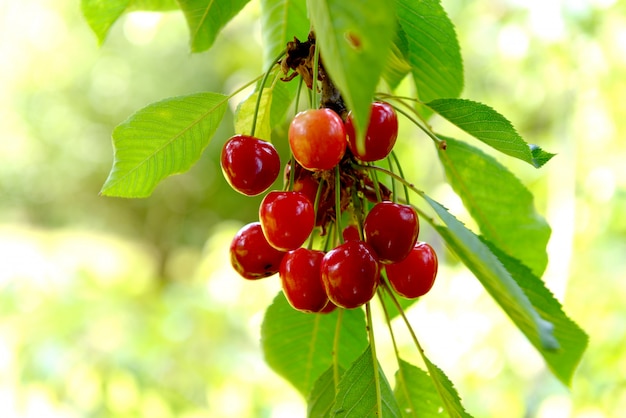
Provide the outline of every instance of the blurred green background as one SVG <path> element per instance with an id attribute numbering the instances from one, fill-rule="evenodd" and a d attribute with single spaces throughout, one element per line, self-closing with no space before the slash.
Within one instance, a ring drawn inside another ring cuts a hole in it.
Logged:
<path id="1" fill-rule="evenodd" d="M 221 176 L 218 159 L 221 144 L 233 133 L 231 112 L 199 162 L 187 173 L 166 179 L 147 200 L 124 200 L 97 196 L 113 162 L 110 134 L 114 126 L 145 105 L 167 97 L 201 91 L 231 92 L 262 72 L 258 0 L 252 2 L 225 29 L 210 53 L 189 54 L 187 29 L 181 13 L 133 13 L 118 21 L 101 47 L 80 14 L 79 0 L 0 1 L 0 347 L 0 416 L 5 417 L 302 417 L 307 407 L 296 391 L 265 366 L 259 344 L 259 327 L 264 310 L 280 287 L 276 278 L 250 283 L 235 276 L 228 263 L 228 244 L 239 227 L 256 219 L 259 198 L 244 198 L 231 190 Z M 491 105 L 510 119 L 526 140 L 559 154 L 541 171 L 497 155 L 536 194 L 536 205 L 553 227 L 546 283 L 564 305 L 566 312 L 590 334 L 590 345 L 569 391 L 547 372 L 539 356 L 463 267 L 450 258 L 430 231 L 423 232 L 441 252 L 442 266 L 434 291 L 409 311 L 414 327 L 431 359 L 453 379 L 468 411 L 479 417 L 601 418 L 622 416 L 626 408 L 626 276 L 626 56 L 626 3 L 613 0 L 489 0 L 470 2 L 447 0 L 442 1 L 457 29 L 465 63 L 466 87 L 462 96 Z M 463 217 L 462 207 L 445 184 L 429 139 L 403 124 L 399 141 L 407 177 Z M 389 377 L 393 375 L 389 346 L 379 348 Z M 401 341 L 403 350 L 413 350 L 408 339 Z"/>

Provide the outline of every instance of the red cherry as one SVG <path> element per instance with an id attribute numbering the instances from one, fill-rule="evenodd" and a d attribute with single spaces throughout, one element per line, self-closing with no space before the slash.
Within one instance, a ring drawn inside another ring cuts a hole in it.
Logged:
<path id="1" fill-rule="evenodd" d="M 284 251 L 294 250 L 302 245 L 306 240 L 314 228 L 315 218 L 313 203 L 302 193 L 298 192 L 288 192 L 272 191 L 266 195 L 261 204 L 259 210 L 259 216 L 264 235 L 269 243 L 275 248 Z"/>
<path id="2" fill-rule="evenodd" d="M 315 313 L 323 311 L 329 301 L 321 281 L 321 271 L 320 273 L 321 262 L 324 256 L 324 252 L 316 250 L 311 250 L 304 248 L 299 248 L 286 254 L 281 263 L 279 273 L 283 290 L 286 297 L 292 307 L 300 311 Z"/>
<path id="3" fill-rule="evenodd" d="M 321 264 L 321 271 L 322 283 L 331 302 L 340 307 L 348 309 L 356 308 L 370 301 L 375 295 L 379 280 L 380 273 L 378 259 L 373 249 L 366 243 L 362 241 L 348 241 L 329 251 L 324 257 Z"/>
<path id="4" fill-rule="evenodd" d="M 416 243 L 419 232 L 419 220 L 415 209 L 410 206 L 384 201 L 376 204 L 366 216 L 363 227 L 366 242 L 372 246 L 382 263 L 393 263 L 398 262 L 407 257 Z"/>
<path id="5" fill-rule="evenodd" d="M 341 118 L 332 110 L 325 108 L 321 109 L 311 109 L 298 113 L 291 122 L 288 134 L 290 147 L 295 158 L 303 167 L 311 171 L 328 170 L 336 166 L 344 155 L 347 143 L 344 124 Z"/>
<path id="6" fill-rule="evenodd" d="M 367 162 L 376 161 L 387 157 L 393 148 L 397 139 L 398 129 L 398 122 L 396 112 L 388 103 L 380 102 L 373 102 L 371 108 L 371 114 L 365 138 L 364 148 L 360 150 L 357 146 L 357 141 L 352 114 L 349 113 L 345 123 L 348 140 L 348 145 L 353 154 L 360 160 Z"/>
<path id="7" fill-rule="evenodd" d="M 319 313 L 323 314 L 327 314 L 332 312 L 337 309 L 337 305 L 336 305 L 331 301 L 329 300 L 327 304 Z"/>
<path id="8" fill-rule="evenodd" d="M 259 222 L 255 222 L 247 225 L 240 229 L 233 239 L 230 246 L 230 257 L 232 266 L 242 277 L 252 280 L 270 276 L 278 272 L 281 261 L 285 253 L 274 248 L 268 243 L 263 233 Z"/>
<path id="9" fill-rule="evenodd" d="M 359 232 L 357 225 L 351 224 L 347 226 L 346 226 L 342 232 L 342 234 L 344 241 L 357 241 L 361 240 Z"/>
<path id="10" fill-rule="evenodd" d="M 417 298 L 427 293 L 433 286 L 437 274 L 438 266 L 438 261 L 437 256 L 434 250 L 428 243 L 422 242 L 418 242 L 414 247 L 407 258 L 398 263 L 390 264 L 385 266 L 387 277 L 391 286 L 398 294 L 407 298 Z"/>
<path id="11" fill-rule="evenodd" d="M 280 171 L 280 160 L 277 151 L 271 143 L 247 135 L 235 135 L 226 142 L 222 150 L 220 160 L 222 171 L 226 179 L 233 189 L 245 195 L 252 196 L 257 195 L 268 189 L 278 176 Z"/>

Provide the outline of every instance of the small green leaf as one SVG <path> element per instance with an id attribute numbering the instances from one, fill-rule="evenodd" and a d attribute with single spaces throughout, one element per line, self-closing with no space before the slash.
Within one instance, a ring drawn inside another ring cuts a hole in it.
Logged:
<path id="1" fill-rule="evenodd" d="M 168 176 L 186 171 L 198 160 L 220 123 L 227 107 L 227 96 L 216 93 L 201 93 L 171 98 L 152 104 L 138 111 L 113 130 L 114 162 L 110 173 L 100 193 L 106 196 L 129 197 L 148 197 L 160 181 Z"/>
<path id="2" fill-rule="evenodd" d="M 547 153 L 535 145 L 530 145 L 525 142 L 506 118 L 490 107 L 484 104 L 464 99 L 446 98 L 431 101 L 425 104 L 446 119 L 461 129 L 499 151 L 533 165 L 537 169 L 551 159 L 554 154 Z"/>
<path id="3" fill-rule="evenodd" d="M 271 135 L 270 112 L 272 99 L 272 95 L 269 89 L 264 89 L 259 106 L 255 128 L 255 132 L 251 132 L 259 91 L 253 93 L 247 98 L 239 104 L 236 111 L 234 124 L 236 133 L 254 136 L 267 141 L 271 141 Z"/>
<path id="4" fill-rule="evenodd" d="M 371 347 L 368 346 L 364 353 L 356 360 L 344 374 L 338 386 L 338 392 L 332 410 L 331 417 L 346 417 L 361 418 L 377 416 L 378 403 L 376 392 L 376 382 Z M 379 380 L 381 394 L 383 417 L 400 417 L 401 414 L 390 386 L 379 364 L 378 366 Z"/>
<path id="5" fill-rule="evenodd" d="M 341 93 L 354 119 L 356 131 L 360 139 L 357 146 L 362 149 L 373 96 L 391 48 L 396 25 L 395 1 L 363 0 L 356 3 L 343 0 L 307 0 L 309 14 L 316 34 L 316 40 L 324 67 Z"/>
<path id="6" fill-rule="evenodd" d="M 424 102 L 443 97 L 458 97 L 463 89 L 463 65 L 461 57 L 459 44 L 456 35 L 455 28 L 438 0 L 397 0 L 399 24 L 406 35 L 408 46 L 408 59 L 417 89 L 419 98 Z"/>
<path id="7" fill-rule="evenodd" d="M 570 386 L 573 375 L 588 344 L 588 337 L 582 329 L 564 313 L 560 304 L 546 287 L 544 283 L 519 261 L 506 254 L 487 241 L 486 243 L 511 274 L 541 316 L 554 324 L 554 334 L 562 347 L 557 351 L 545 350 L 535 342 L 531 341 L 539 351 L 556 377 L 565 385 Z"/>
<path id="8" fill-rule="evenodd" d="M 339 366 L 347 369 L 367 346 L 367 339 L 364 314 L 361 309 L 345 310 L 340 314 L 339 309 L 329 314 L 308 314 L 293 310 L 281 292 L 267 309 L 261 329 L 261 341 L 267 364 L 278 374 L 285 378 L 304 396 L 308 395 L 317 379 L 333 364 L 332 354 L 335 331 L 338 319 L 341 318 L 338 357 Z"/>
<path id="9" fill-rule="evenodd" d="M 285 50 L 287 42 L 293 41 L 294 37 L 304 42 L 307 38 L 310 24 L 308 20 L 306 6 L 306 0 L 261 0 L 261 14 L 262 31 L 264 50 L 264 68 L 268 68 L 281 51 Z"/>
<path id="10" fill-rule="evenodd" d="M 394 393 L 403 416 L 408 418 L 413 417 L 418 418 L 441 417 L 444 409 L 441 399 L 430 377 L 425 371 L 402 360 L 399 360 L 399 368 L 395 375 L 396 384 Z"/>
<path id="11" fill-rule="evenodd" d="M 191 48 L 192 52 L 201 52 L 209 49 L 213 44 L 219 32 L 234 16 L 238 14 L 250 0 L 234 0 L 226 1 L 204 0 L 178 0 L 181 8 L 183 11 L 190 30 Z"/>
<path id="12" fill-rule="evenodd" d="M 533 196 L 513 174 L 493 157 L 464 142 L 446 137 L 440 137 L 446 141 L 447 146 L 445 150 L 439 149 L 439 157 L 444 167 L 448 180 L 478 225 L 483 236 L 510 255 L 521 260 L 532 269 L 536 275 L 541 276 L 546 268 L 548 259 L 546 249 L 551 230 L 547 222 L 535 209 Z"/>
<path id="13" fill-rule="evenodd" d="M 96 35 L 100 44 L 104 42 L 110 28 L 115 22 L 124 12 L 130 4 L 130 0 L 81 0 L 81 10 L 87 22 Z"/>
<path id="14" fill-rule="evenodd" d="M 434 226 L 448 246 L 461 260 L 479 280 L 485 288 L 513 321 L 516 325 L 536 347 L 540 347 L 540 352 L 555 351 L 559 349 L 559 344 L 554 335 L 554 324 L 542 318 L 514 279 L 511 274 L 483 241 L 446 210 L 443 206 L 426 195 L 422 195 L 448 227 Z"/>
<path id="15" fill-rule="evenodd" d="M 335 400 L 335 372 L 332 366 L 318 378 L 314 385 L 312 390 L 307 399 L 307 417 L 311 418 L 328 417 Z M 344 373 L 344 369 L 340 367 L 337 370 L 339 379 Z"/>

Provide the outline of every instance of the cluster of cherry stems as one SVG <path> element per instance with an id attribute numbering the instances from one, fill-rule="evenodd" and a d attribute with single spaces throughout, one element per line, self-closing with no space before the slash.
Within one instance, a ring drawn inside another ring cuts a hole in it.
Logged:
<path id="1" fill-rule="evenodd" d="M 428 292 L 433 287 L 438 265 L 436 253 L 428 243 L 418 241 L 419 221 L 417 212 L 411 205 L 396 202 L 396 198 L 374 177 L 373 182 L 367 173 L 371 163 L 389 157 L 399 132 L 396 111 L 386 102 L 373 102 L 363 148 L 358 146 L 352 116 L 349 112 L 345 121 L 330 108 L 304 110 L 296 115 L 290 125 L 288 135 L 292 158 L 284 167 L 285 190 L 268 192 L 259 207 L 259 221 L 246 225 L 235 235 L 230 247 L 231 265 L 243 278 L 254 280 L 278 274 L 287 300 L 296 310 L 312 313 L 328 313 L 339 307 L 349 309 L 360 307 L 370 301 L 385 278 L 395 293 L 407 298 L 416 298 Z M 236 191 L 249 196 L 261 194 L 271 186 L 280 174 L 281 164 L 277 151 L 271 143 L 248 135 L 235 135 L 226 142 L 221 152 L 221 167 L 226 180 Z M 321 249 L 313 249 L 316 226 L 320 236 L 327 235 Z M 341 226 L 342 213 L 347 213 L 351 219 Z"/>

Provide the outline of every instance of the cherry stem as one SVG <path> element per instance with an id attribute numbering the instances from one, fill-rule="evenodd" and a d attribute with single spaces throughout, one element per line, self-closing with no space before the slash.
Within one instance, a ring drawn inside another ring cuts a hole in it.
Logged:
<path id="1" fill-rule="evenodd" d="M 297 114 L 298 112 L 299 105 L 301 92 L 303 83 L 303 81 L 302 77 L 300 77 L 295 100 L 294 113 Z"/>
<path id="2" fill-rule="evenodd" d="M 384 168 L 377 166 L 369 166 L 353 163 L 353 168 L 363 170 L 375 170 L 384 173 L 400 182 L 408 189 L 421 196 L 425 198 L 425 193 L 421 190 L 417 188 L 411 183 L 407 182 L 404 178 Z M 417 211 L 420 216 L 428 221 L 432 226 L 437 225 L 433 218 L 429 216 L 422 210 L 415 205 L 411 205 Z M 409 204 L 408 200 L 406 203 Z"/>
<path id="3" fill-rule="evenodd" d="M 374 182 L 374 186 L 377 199 L 378 202 L 382 202 L 382 195 L 380 190 L 380 186 L 378 178 L 376 171 L 372 171 L 370 172 L 373 178 Z M 368 165 L 368 167 L 372 167 L 372 165 Z"/>
<path id="4" fill-rule="evenodd" d="M 318 212 L 319 208 L 319 204 L 321 199 L 321 194 L 323 187 L 323 183 L 324 181 L 325 180 L 321 179 L 318 185 L 318 187 L 316 193 L 314 204 L 314 211 L 316 222 L 317 220 Z M 313 245 L 314 238 L 314 234 L 312 232 L 311 234 L 308 245 L 308 249 L 312 249 Z"/>
<path id="5" fill-rule="evenodd" d="M 391 186 L 392 188 L 392 199 L 394 203 L 397 203 L 396 186 L 396 180 L 392 178 Z M 391 156 L 388 156 L 386 160 L 388 165 L 391 172 L 394 172 L 393 166 L 393 162 L 391 158 Z"/>
<path id="6" fill-rule="evenodd" d="M 338 315 L 335 330 L 333 342 L 333 349 L 332 353 L 333 365 L 333 377 L 335 392 L 336 395 L 338 391 L 338 386 L 340 378 L 339 373 L 339 363 L 338 358 L 339 344 L 339 340 L 342 320 L 343 318 L 344 309 L 340 308 L 338 310 Z"/>
<path id="7" fill-rule="evenodd" d="M 408 119 L 434 141 L 438 148 L 444 147 L 445 141 L 442 140 L 428 128 L 423 124 L 408 113 L 397 106 L 393 105 L 391 106 L 399 113 L 403 115 Z M 399 102 L 404 104 L 402 101 Z M 420 118 L 421 120 L 421 115 Z"/>
<path id="8" fill-rule="evenodd" d="M 396 151 L 391 151 L 391 156 L 394 161 L 399 173 L 400 177 L 404 179 L 404 174 L 398 158 L 395 152 Z M 409 194 L 409 190 L 406 184 L 403 181 L 403 186 L 405 194 L 405 197 L 407 204 L 410 204 Z"/>
<path id="9" fill-rule="evenodd" d="M 339 244 L 343 243 L 343 240 L 341 224 L 341 181 L 340 176 L 339 165 L 336 165 L 334 170 L 335 174 L 335 221 L 337 229 L 336 233 L 337 235 L 337 239 Z"/>
<path id="10" fill-rule="evenodd" d="M 376 391 L 377 409 L 377 416 L 382 418 L 382 398 L 380 380 L 379 364 L 377 359 L 374 333 L 370 302 L 365 305 L 366 309 L 367 323 L 367 329 L 370 342 L 371 351 L 373 364 L 374 378 L 375 387 Z"/>
<path id="11" fill-rule="evenodd" d="M 318 86 L 317 82 L 319 74 L 319 49 L 316 43 L 314 45 L 314 55 L 313 68 L 312 91 L 312 99 L 311 108 L 318 108 Z"/>
<path id="12" fill-rule="evenodd" d="M 261 99 L 263 95 L 263 91 L 268 78 L 274 67 L 282 58 L 286 54 L 286 50 L 283 50 L 278 56 L 272 63 L 269 68 L 264 75 L 259 86 L 258 94 L 257 96 L 253 118 L 251 130 L 251 136 L 254 136 L 257 122 L 258 115 Z"/>

